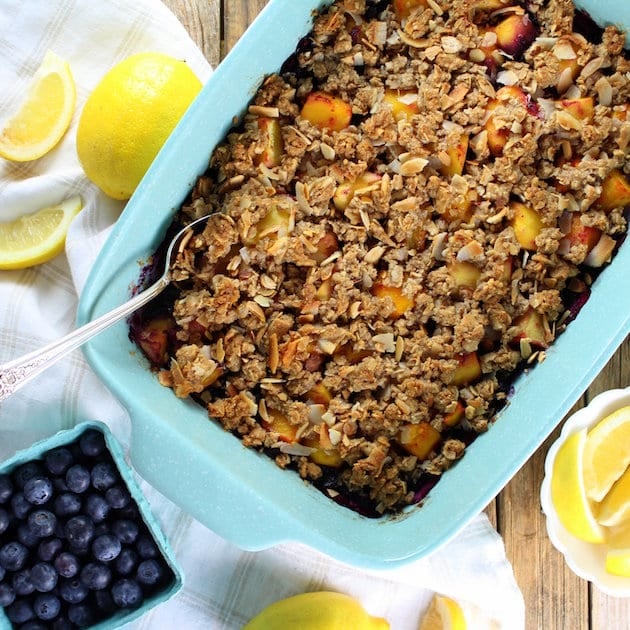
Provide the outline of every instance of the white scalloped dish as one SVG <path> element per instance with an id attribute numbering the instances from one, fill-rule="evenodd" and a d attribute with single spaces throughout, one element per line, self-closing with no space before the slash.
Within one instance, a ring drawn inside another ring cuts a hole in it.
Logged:
<path id="1" fill-rule="evenodd" d="M 586 406 L 569 417 L 562 429 L 561 434 L 549 449 L 545 463 L 545 474 L 540 493 L 542 508 L 546 516 L 547 532 L 552 543 L 564 556 L 567 564 L 576 575 L 594 584 L 603 592 L 611 596 L 622 597 L 630 597 L 630 577 L 612 575 L 605 570 L 606 545 L 589 543 L 580 540 L 568 532 L 560 522 L 551 499 L 550 481 L 553 464 L 558 450 L 569 436 L 582 429 L 592 427 L 619 408 L 630 405 L 630 387 L 623 389 L 610 390 L 598 395 Z"/>

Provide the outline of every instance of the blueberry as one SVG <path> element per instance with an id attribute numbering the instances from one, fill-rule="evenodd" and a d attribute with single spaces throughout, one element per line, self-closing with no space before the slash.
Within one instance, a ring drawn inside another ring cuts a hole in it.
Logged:
<path id="1" fill-rule="evenodd" d="M 65 526 L 65 534 L 67 539 L 70 544 L 80 548 L 87 547 L 93 538 L 94 532 L 94 525 L 92 521 L 88 516 L 82 515 L 78 515 L 69 519 Z"/>
<path id="2" fill-rule="evenodd" d="M 102 453 L 105 449 L 105 441 L 104 436 L 99 430 L 89 429 L 80 437 L 79 444 L 81 452 L 88 457 L 96 457 Z"/>
<path id="3" fill-rule="evenodd" d="M 73 630 L 74 626 L 66 617 L 59 617 L 55 619 L 51 626 L 51 630 Z"/>
<path id="4" fill-rule="evenodd" d="M 69 490 L 80 494 L 86 491 L 90 484 L 90 479 L 91 479 L 89 470 L 84 466 L 79 464 L 75 464 L 68 469 L 65 476 L 65 480 Z"/>
<path id="5" fill-rule="evenodd" d="M 124 578 L 115 582 L 111 589 L 112 597 L 116 605 L 121 608 L 131 608 L 139 606 L 143 600 L 143 596 L 141 588 L 137 582 L 130 579 Z"/>
<path id="6" fill-rule="evenodd" d="M 34 618 L 34 613 L 30 603 L 27 599 L 18 599 L 5 609 L 7 616 L 11 622 L 18 624 L 22 624 Z"/>
<path id="7" fill-rule="evenodd" d="M 21 490 L 29 479 L 38 476 L 43 476 L 44 471 L 42 465 L 37 461 L 29 461 L 17 467 L 13 472 L 13 479 L 17 488 Z"/>
<path id="8" fill-rule="evenodd" d="M 113 613 L 117 610 L 117 608 L 110 593 L 108 589 L 102 589 L 94 592 L 94 600 L 97 608 L 101 611 L 108 616 Z"/>
<path id="9" fill-rule="evenodd" d="M 12 586 L 11 586 L 5 582 L 0 582 L 0 606 L 5 607 L 9 606 L 15 599 L 15 593 Z"/>
<path id="10" fill-rule="evenodd" d="M 78 574 L 80 567 L 78 558 L 73 554 L 63 550 L 55 559 L 53 564 L 56 570 L 61 577 L 70 578 Z"/>
<path id="11" fill-rule="evenodd" d="M 104 491 L 118 482 L 120 478 L 116 467 L 110 462 L 99 462 L 92 468 L 91 477 L 92 486 L 98 490 Z"/>
<path id="12" fill-rule="evenodd" d="M 136 544 L 136 548 L 141 558 L 146 559 L 159 557 L 159 552 L 157 547 L 154 541 L 148 536 L 142 534 L 137 540 Z"/>
<path id="13" fill-rule="evenodd" d="M 105 520 L 110 510 L 110 505 L 104 497 L 98 494 L 90 494 L 87 498 L 85 504 L 85 511 L 92 519 L 95 523 L 99 523 Z"/>
<path id="14" fill-rule="evenodd" d="M 62 517 L 75 515 L 81 511 L 82 505 L 81 499 L 77 494 L 70 492 L 64 492 L 56 497 L 54 501 L 54 510 L 57 515 Z"/>
<path id="15" fill-rule="evenodd" d="M 118 574 L 123 575 L 128 575 L 132 573 L 138 562 L 139 558 L 137 553 L 132 549 L 126 548 L 121 551 L 119 555 L 115 560 L 114 567 Z"/>
<path id="16" fill-rule="evenodd" d="M 105 588 L 109 585 L 112 577 L 111 570 L 104 564 L 96 562 L 90 562 L 83 567 L 80 573 L 80 578 L 82 583 L 91 590 L 97 590 Z"/>
<path id="17" fill-rule="evenodd" d="M 161 581 L 164 576 L 164 571 L 162 566 L 156 559 L 150 558 L 152 559 L 143 560 L 138 566 L 136 573 L 136 578 L 139 583 L 150 586 L 154 585 Z"/>
<path id="18" fill-rule="evenodd" d="M 33 606 L 34 613 L 39 619 L 48 621 L 54 619 L 59 613 L 61 609 L 61 603 L 57 596 L 50 593 L 43 593 L 36 596 Z"/>
<path id="19" fill-rule="evenodd" d="M 23 569 L 14 573 L 11 582 L 14 592 L 18 596 L 24 596 L 29 595 L 35 591 L 35 586 L 31 577 L 31 572 L 27 569 Z"/>
<path id="20" fill-rule="evenodd" d="M 0 474 L 0 504 L 6 503 L 11 497 L 13 493 L 13 483 L 8 475 L 4 474 Z"/>
<path id="21" fill-rule="evenodd" d="M 53 485 L 51 480 L 47 477 L 33 477 L 26 482 L 23 490 L 26 500 L 33 505 L 43 505 L 51 499 L 53 495 Z"/>
<path id="22" fill-rule="evenodd" d="M 83 601 L 87 596 L 89 592 L 87 587 L 83 584 L 79 578 L 74 578 L 70 579 L 64 579 L 60 580 L 58 589 L 60 597 L 66 602 L 70 604 L 77 604 Z"/>
<path id="23" fill-rule="evenodd" d="M 0 534 L 4 533 L 10 525 L 11 520 L 9 512 L 5 508 L 0 507 Z"/>
<path id="24" fill-rule="evenodd" d="M 80 604 L 76 605 L 72 605 L 68 607 L 67 615 L 70 622 L 80 627 L 87 627 L 92 625 L 94 621 L 94 614 L 90 606 L 86 604 Z"/>
<path id="25" fill-rule="evenodd" d="M 52 474 L 58 476 L 63 475 L 74 462 L 74 458 L 70 450 L 65 447 L 59 447 L 47 452 L 44 456 L 44 460 L 47 470 Z"/>
<path id="26" fill-rule="evenodd" d="M 115 509 L 121 509 L 129 505 L 131 498 L 129 493 L 125 486 L 115 485 L 109 488 L 108 488 L 105 494 L 105 498 L 110 506 Z"/>
<path id="27" fill-rule="evenodd" d="M 56 516 L 48 510 L 42 509 L 37 509 L 28 515 L 28 526 L 35 535 L 43 538 L 51 535 L 55 532 L 57 521 Z"/>
<path id="28" fill-rule="evenodd" d="M 27 547 L 32 548 L 36 547 L 40 541 L 40 537 L 36 533 L 32 531 L 28 524 L 23 523 L 17 527 L 16 534 L 17 540 L 21 543 Z"/>
<path id="29" fill-rule="evenodd" d="M 59 538 L 53 537 L 41 541 L 38 547 L 37 554 L 39 559 L 43 561 L 49 562 L 53 560 L 55 556 L 59 553 L 63 545 L 62 541 Z"/>
<path id="30" fill-rule="evenodd" d="M 31 579 L 36 589 L 40 592 L 48 592 L 54 589 L 57 583 L 58 575 L 53 565 L 47 562 L 38 562 L 31 568 Z"/>
<path id="31" fill-rule="evenodd" d="M 121 551 L 122 546 L 120 541 L 114 534 L 103 534 L 93 539 L 92 546 L 92 553 L 94 558 L 102 562 L 109 562 L 117 558 Z"/>
<path id="32" fill-rule="evenodd" d="M 28 514 L 33 507 L 31 503 L 27 501 L 27 500 L 22 492 L 16 492 L 11 499 L 11 506 L 14 516 L 19 519 L 24 519 Z"/>
<path id="33" fill-rule="evenodd" d="M 19 570 L 24 567 L 28 557 L 28 550 L 24 545 L 17 541 L 11 541 L 0 547 L 0 563 L 6 570 L 15 571 Z"/>
<path id="34" fill-rule="evenodd" d="M 128 519 L 121 519 L 113 522 L 111 527 L 112 531 L 119 539 L 123 544 L 131 544 L 135 542 L 139 533 L 138 525 L 133 521 Z"/>

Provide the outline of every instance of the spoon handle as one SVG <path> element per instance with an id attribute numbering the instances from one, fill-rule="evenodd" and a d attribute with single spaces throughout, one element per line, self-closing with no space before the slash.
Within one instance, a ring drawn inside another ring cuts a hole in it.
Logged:
<path id="1" fill-rule="evenodd" d="M 125 303 L 102 315 L 96 319 L 84 325 L 65 336 L 39 349 L 0 366 L 0 401 L 4 400 L 26 383 L 65 356 L 99 333 L 126 316 L 132 313 L 155 297 L 166 288 L 170 281 L 168 273 L 152 285 Z"/>

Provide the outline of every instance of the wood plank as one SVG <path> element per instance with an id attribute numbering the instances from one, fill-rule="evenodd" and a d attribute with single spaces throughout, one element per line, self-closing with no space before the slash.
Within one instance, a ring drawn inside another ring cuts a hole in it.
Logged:
<path id="1" fill-rule="evenodd" d="M 221 30 L 220 21 L 222 0 L 163 0 L 164 4 L 169 8 L 184 26 L 193 40 L 213 67 L 217 66 L 220 60 L 221 42 Z"/>
<path id="2" fill-rule="evenodd" d="M 254 19 L 266 4 L 268 0 L 231 0 L 223 2 L 224 49 L 224 55 L 230 50 L 247 27 Z"/>

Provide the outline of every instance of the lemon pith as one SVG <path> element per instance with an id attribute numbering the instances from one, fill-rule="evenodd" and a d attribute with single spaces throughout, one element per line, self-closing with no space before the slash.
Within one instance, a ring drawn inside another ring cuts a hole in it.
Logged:
<path id="1" fill-rule="evenodd" d="M 69 64 L 50 50 L 33 77 L 28 92 L 16 113 L 6 121 L 0 131 L 0 156 L 12 161 L 19 162 L 31 161 L 40 158 L 57 145 L 69 127 L 75 107 L 76 91 L 73 77 Z"/>
<path id="2" fill-rule="evenodd" d="M 90 95 L 81 114 L 77 131 L 77 150 L 79 159 L 88 178 L 114 199 L 127 200 L 132 194 L 169 135 L 201 88 L 201 83 L 186 63 L 161 53 L 140 53 L 131 56 L 115 66 L 105 75 Z"/>
<path id="3" fill-rule="evenodd" d="M 48 261 L 60 253 L 63 249 L 68 228 L 73 219 L 82 207 L 82 201 L 80 196 L 73 196 L 55 206 L 47 207 L 9 222 L 0 223 L 0 269 L 17 269 L 29 267 Z"/>

